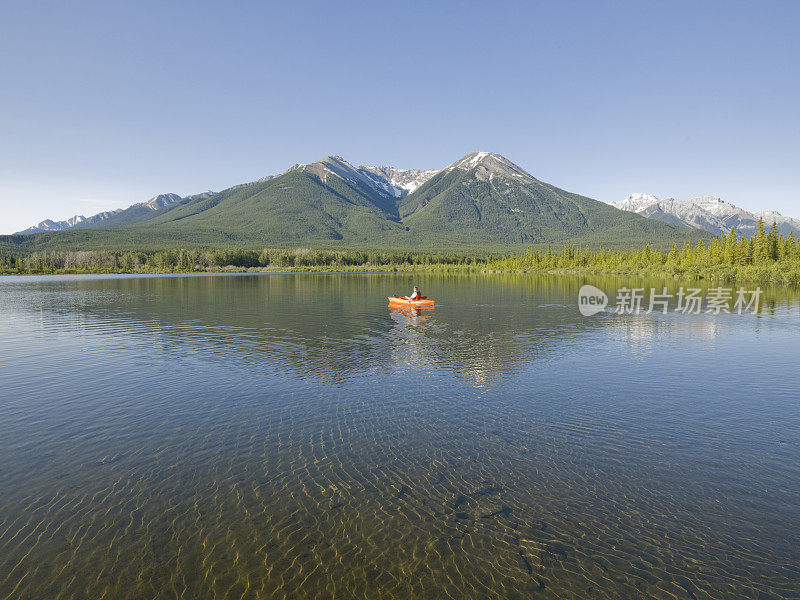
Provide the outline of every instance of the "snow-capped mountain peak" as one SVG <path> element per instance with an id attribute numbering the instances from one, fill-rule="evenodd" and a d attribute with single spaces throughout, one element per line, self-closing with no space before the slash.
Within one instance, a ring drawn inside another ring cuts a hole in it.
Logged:
<path id="1" fill-rule="evenodd" d="M 523 169 L 503 156 L 495 153 L 483 151 L 469 153 L 468 155 L 445 168 L 449 171 L 455 169 L 470 171 L 476 168 L 476 175 L 479 179 L 492 180 L 495 175 L 522 180 L 529 182 L 536 182 L 536 179 Z"/>
<path id="2" fill-rule="evenodd" d="M 177 194 L 171 193 L 158 195 L 143 203 L 142 204 L 151 210 L 157 210 L 164 207 L 179 201 L 183 198 Z"/>
<path id="3" fill-rule="evenodd" d="M 403 197 L 412 192 L 440 171 L 438 170 L 399 169 L 394 167 L 382 166 L 362 165 L 357 168 L 339 156 L 332 155 L 307 165 L 297 164 L 289 170 L 301 169 L 318 177 L 324 182 L 331 175 L 352 183 L 359 183 L 364 184 L 386 197 L 398 199 Z"/>
<path id="4" fill-rule="evenodd" d="M 374 186 L 396 198 L 401 198 L 417 189 L 440 171 L 436 170 L 399 169 L 394 167 L 363 165 L 357 170 L 371 181 Z"/>
<path id="5" fill-rule="evenodd" d="M 630 195 L 625 199 L 619 202 L 611 203 L 613 206 L 621 210 L 639 213 L 651 206 L 662 202 L 656 196 L 644 193 L 635 193 Z M 673 199 L 665 199 L 669 201 Z"/>
<path id="6" fill-rule="evenodd" d="M 20 234 L 29 234 L 42 232 L 59 231 L 70 229 L 82 224 L 91 225 L 105 220 L 121 211 L 120 209 L 102 212 L 87 218 L 82 215 L 76 215 L 64 221 L 56 221 L 47 219 L 19 233 Z"/>
<path id="7" fill-rule="evenodd" d="M 331 155 L 309 164 L 297 164 L 289 169 L 287 172 L 301 170 L 310 174 L 316 177 L 326 185 L 330 176 L 338 178 L 351 184 L 358 184 L 377 189 L 372 180 L 367 177 L 350 163 L 340 156 L 336 155 Z M 385 191 L 378 189 L 382 194 L 387 195 Z"/>
<path id="8" fill-rule="evenodd" d="M 752 235 L 756 230 L 759 217 L 763 218 L 768 228 L 774 220 L 780 233 L 787 234 L 792 230 L 796 234 L 800 233 L 800 220 L 785 217 L 774 211 L 765 211 L 758 213 L 751 213 L 714 195 L 701 195 L 685 201 L 672 198 L 658 198 L 650 194 L 637 193 L 629 196 L 624 200 L 611 204 L 617 208 L 676 225 L 681 225 L 705 230 L 715 234 L 726 233 L 733 227 L 741 234 Z"/>
<path id="9" fill-rule="evenodd" d="M 85 227 L 100 223 L 123 211 L 122 208 L 98 213 L 87 218 L 82 215 L 76 215 L 69 219 L 62 221 L 56 221 L 47 219 L 23 231 L 18 234 L 29 234 L 54 231 L 62 231 L 75 228 L 81 225 Z M 158 210 L 182 200 L 181 196 L 171 193 L 158 195 L 145 202 L 135 204 L 134 206 L 142 206 L 153 211 Z"/>

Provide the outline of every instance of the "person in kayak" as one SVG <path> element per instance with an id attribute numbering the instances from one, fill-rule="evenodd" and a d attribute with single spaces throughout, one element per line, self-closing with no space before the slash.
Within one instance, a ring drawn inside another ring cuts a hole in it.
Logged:
<path id="1" fill-rule="evenodd" d="M 414 286 L 414 289 L 411 295 L 407 297 L 406 298 L 411 301 L 415 301 L 421 299 L 422 295 L 417 286 Z"/>

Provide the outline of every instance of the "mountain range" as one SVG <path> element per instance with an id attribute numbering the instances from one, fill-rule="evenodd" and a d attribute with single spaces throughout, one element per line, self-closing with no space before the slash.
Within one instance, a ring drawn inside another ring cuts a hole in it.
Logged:
<path id="1" fill-rule="evenodd" d="M 749 212 L 715 196 L 707 195 L 696 197 L 686 201 L 677 200 L 673 198 L 660 199 L 652 195 L 638 193 L 629 196 L 624 200 L 611 204 L 617 208 L 670 224 L 705 230 L 716 235 L 728 233 L 733 226 L 738 233 L 749 237 L 756 231 L 759 218 L 762 218 L 767 229 L 775 222 L 779 233 L 787 235 L 792 231 L 795 236 L 800 235 L 800 220 L 784 216 L 775 211 Z"/>
<path id="2" fill-rule="evenodd" d="M 128 208 L 102 212 L 87 218 L 82 215 L 77 215 L 67 220 L 61 221 L 45 220 L 25 230 L 16 233 L 15 235 L 25 235 L 44 232 L 61 231 L 76 228 L 103 228 L 147 220 L 145 217 L 151 213 L 187 199 L 173 193 L 167 193 L 156 196 L 145 202 L 135 204 Z M 357 171 L 367 185 L 374 187 L 380 194 L 388 194 L 395 198 L 401 198 L 417 189 L 420 185 L 438 173 L 438 170 L 407 170 L 384 166 L 360 166 Z M 322 160 L 337 167 L 336 173 L 341 177 L 353 168 L 340 157 L 331 156 Z M 307 169 L 316 170 L 315 163 L 311 165 L 296 164 L 283 174 L 298 169 Z M 259 183 L 271 180 L 276 176 L 266 176 L 253 183 Z M 210 192 L 188 197 L 194 199 L 202 196 L 207 197 L 214 194 Z"/>
<path id="3" fill-rule="evenodd" d="M 414 249 L 505 248 L 568 242 L 591 245 L 624 246 L 651 243 L 659 245 L 710 238 L 709 233 L 641 216 L 542 182 L 499 154 L 475 151 L 440 170 L 407 170 L 384 166 L 354 166 L 339 156 L 329 156 L 309 164 L 297 164 L 283 173 L 222 190 L 185 197 L 166 193 L 123 210 L 105 212 L 86 219 L 79 217 L 60 223 L 47 221 L 18 235 L 0 237 L 0 243 L 28 249 L 145 249 L 206 246 L 337 246 Z"/>

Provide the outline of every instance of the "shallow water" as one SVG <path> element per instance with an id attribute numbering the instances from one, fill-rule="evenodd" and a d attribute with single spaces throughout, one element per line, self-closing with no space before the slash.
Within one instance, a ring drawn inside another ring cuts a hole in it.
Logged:
<path id="1" fill-rule="evenodd" d="M 800 410 L 797 358 L 800 347 L 800 290 L 766 290 L 760 315 L 621 315 L 608 311 L 586 318 L 577 313 L 577 293 L 584 279 L 501 276 L 453 277 L 361 274 L 276 274 L 236 276 L 2 278 L 0 286 L 0 599 L 57 598 L 799 598 L 800 590 Z M 385 296 L 408 291 L 414 283 L 438 302 L 434 311 L 388 311 Z M 629 280 L 592 279 L 610 295 Z"/>

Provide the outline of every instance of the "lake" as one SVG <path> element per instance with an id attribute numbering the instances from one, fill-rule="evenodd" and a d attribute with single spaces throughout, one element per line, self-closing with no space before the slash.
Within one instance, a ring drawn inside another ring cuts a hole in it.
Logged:
<path id="1" fill-rule="evenodd" d="M 609 308 L 591 317 L 578 312 L 578 290 L 589 282 L 614 297 L 619 286 L 662 287 L 662 283 L 608 278 L 367 274 L 261 274 L 257 275 L 0 277 L 0 599 L 321 598 L 800 598 L 800 289 L 764 289 L 759 314 L 618 314 Z M 438 302 L 432 311 L 388 310 L 386 296 L 409 293 L 413 284 Z"/>

